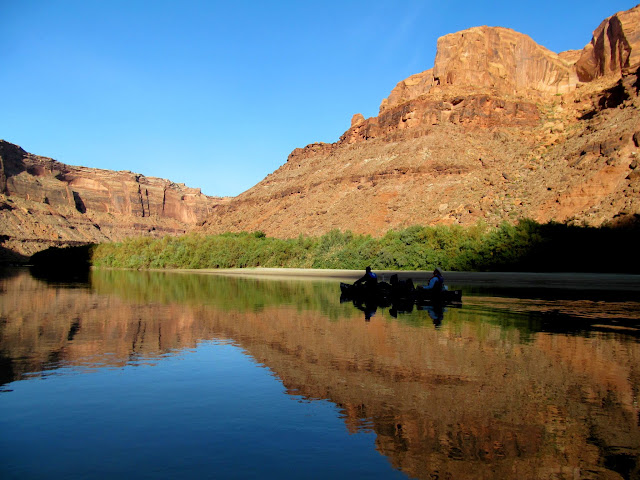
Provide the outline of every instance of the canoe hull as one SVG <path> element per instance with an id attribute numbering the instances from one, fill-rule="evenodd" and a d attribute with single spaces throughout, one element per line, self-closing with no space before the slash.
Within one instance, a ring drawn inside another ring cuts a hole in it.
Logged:
<path id="1" fill-rule="evenodd" d="M 445 290 L 437 292 L 418 287 L 410 291 L 395 291 L 389 286 L 385 284 L 380 284 L 374 288 L 361 285 L 354 285 L 341 282 L 340 286 L 341 292 L 341 296 L 346 299 L 378 300 L 381 303 L 387 303 L 396 299 L 400 299 L 408 301 L 412 301 L 418 304 L 427 303 L 441 303 L 445 304 L 462 302 L 462 290 Z"/>

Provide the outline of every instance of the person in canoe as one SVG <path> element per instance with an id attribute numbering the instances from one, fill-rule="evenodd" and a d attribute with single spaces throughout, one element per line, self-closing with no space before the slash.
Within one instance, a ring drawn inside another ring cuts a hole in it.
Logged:
<path id="1" fill-rule="evenodd" d="M 362 285 L 369 289 L 374 289 L 377 285 L 378 280 L 377 279 L 377 275 L 372 271 L 370 266 L 367 266 L 365 273 L 362 277 L 354 282 L 354 286 Z"/>
<path id="2" fill-rule="evenodd" d="M 442 272 L 439 268 L 435 268 L 432 276 L 429 282 L 429 284 L 423 287 L 425 290 L 429 290 L 433 292 L 440 292 L 446 289 L 444 282 L 444 278 Z"/>

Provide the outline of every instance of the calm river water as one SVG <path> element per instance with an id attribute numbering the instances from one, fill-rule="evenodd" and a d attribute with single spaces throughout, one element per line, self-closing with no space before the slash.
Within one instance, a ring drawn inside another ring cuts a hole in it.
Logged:
<path id="1" fill-rule="evenodd" d="M 27 270 L 14 270 L 0 278 L 0 479 L 69 478 L 204 478 L 631 479 L 640 479 L 640 305 L 637 292 L 598 294 L 578 290 L 496 289 L 460 284 L 464 292 L 463 306 L 442 311 L 402 307 L 378 308 L 370 319 L 351 302 L 340 303 L 338 281 L 233 278 L 214 275 L 115 271 L 93 271 L 86 283 L 62 284 L 32 277 Z"/>

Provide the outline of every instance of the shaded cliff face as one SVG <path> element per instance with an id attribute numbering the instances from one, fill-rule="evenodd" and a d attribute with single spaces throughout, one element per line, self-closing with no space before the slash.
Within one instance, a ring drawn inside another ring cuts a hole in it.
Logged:
<path id="1" fill-rule="evenodd" d="M 14 258 L 21 254 L 27 256 L 50 246 L 117 240 L 136 235 L 160 235 L 184 233 L 209 214 L 212 206 L 225 200 L 204 195 L 199 190 L 166 180 L 123 171 L 119 172 L 66 165 L 51 159 L 30 154 L 13 144 L 0 140 L 0 238 L 5 249 L 14 253 Z"/>
<path id="2" fill-rule="evenodd" d="M 541 221 L 578 221 L 596 225 L 637 220 L 640 216 L 640 183 L 637 166 L 640 138 L 638 84 L 639 18 L 640 6 L 607 19 L 594 33 L 594 40 L 582 51 L 553 53 L 522 34 L 505 28 L 481 26 L 439 38 L 434 67 L 400 82 L 381 103 L 379 116 L 366 119 L 360 114 L 354 115 L 349 129 L 333 144 L 317 143 L 293 150 L 286 164 L 226 205 L 217 205 L 202 227 L 208 232 L 261 230 L 272 236 L 294 237 L 300 234 L 321 234 L 335 228 L 376 235 L 415 224 L 474 224 L 480 219 L 492 224 L 528 217 Z"/>

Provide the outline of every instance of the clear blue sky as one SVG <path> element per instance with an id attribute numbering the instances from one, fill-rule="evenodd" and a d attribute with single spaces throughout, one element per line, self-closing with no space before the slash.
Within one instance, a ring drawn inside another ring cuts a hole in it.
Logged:
<path id="1" fill-rule="evenodd" d="M 433 66 L 437 37 L 477 25 L 505 26 L 526 34 L 554 52 L 583 48 L 602 19 L 636 4 L 630 1 L 491 1 L 335 1 L 53 0 L 0 0 L 0 54 L 2 58 L 0 136 L 32 153 L 51 157 L 68 164 L 118 170 L 128 170 L 201 188 L 206 195 L 238 195 L 284 164 L 291 150 L 317 141 L 334 142 L 349 127 L 352 114 L 376 115 L 381 100 L 404 78 Z"/>

